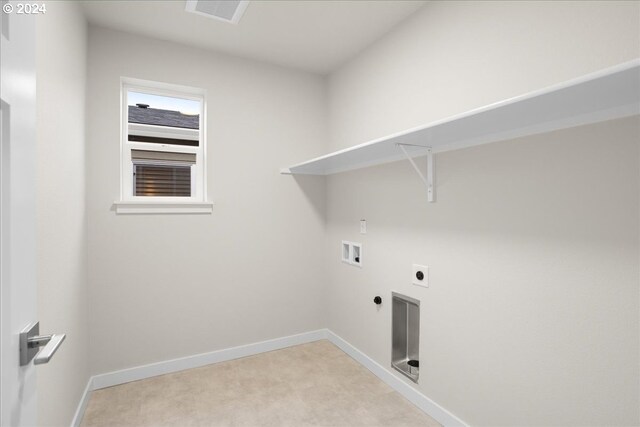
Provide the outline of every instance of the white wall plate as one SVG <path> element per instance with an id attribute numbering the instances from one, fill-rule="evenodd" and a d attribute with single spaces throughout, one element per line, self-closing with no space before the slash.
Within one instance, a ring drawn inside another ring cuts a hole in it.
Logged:
<path id="1" fill-rule="evenodd" d="M 362 265 L 362 244 L 348 241 L 341 241 L 341 256 L 342 262 L 347 263 L 354 266 L 361 267 Z"/>
<path id="2" fill-rule="evenodd" d="M 429 268 L 428 266 L 413 264 L 412 280 L 412 284 L 415 285 L 429 288 Z"/>

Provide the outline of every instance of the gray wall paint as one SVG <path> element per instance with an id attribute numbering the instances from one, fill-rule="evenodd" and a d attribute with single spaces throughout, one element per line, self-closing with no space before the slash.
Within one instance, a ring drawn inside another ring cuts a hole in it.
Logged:
<path id="1" fill-rule="evenodd" d="M 67 338 L 49 364 L 38 367 L 38 425 L 69 425 L 89 379 L 88 340 L 87 230 L 85 196 L 85 116 L 87 26 L 78 5 L 71 2 L 47 2 L 47 14 L 37 18 L 37 178 L 38 312 L 42 333 L 67 333 Z"/>
<path id="2" fill-rule="evenodd" d="M 393 289 L 421 300 L 421 379 L 417 389 L 472 425 L 636 425 L 639 421 L 639 277 L 638 265 L 639 197 L 639 123 L 636 117 L 436 155 L 437 203 L 428 205 L 424 186 L 406 161 L 332 176 L 327 181 L 329 284 L 329 328 L 388 368 L 390 363 L 390 294 Z M 333 149 L 349 146 L 640 57 L 640 3 L 556 2 L 433 2 L 329 78 L 330 143 Z M 363 270 L 340 263 L 341 239 L 363 242 Z M 411 263 L 430 265 L 431 288 L 425 289 L 411 285 Z M 368 219 L 368 235 L 359 235 L 358 220 Z M 379 293 L 386 301 L 378 311 L 371 300 Z"/>
<path id="3" fill-rule="evenodd" d="M 326 137 L 324 83 L 319 77 L 156 40 L 91 27 L 89 41 L 88 113 L 89 117 L 88 195 L 91 328 L 91 369 L 94 374 L 280 337 L 325 327 L 324 278 L 322 241 L 325 237 L 324 211 L 325 187 L 323 180 L 297 180 L 279 174 L 280 168 L 294 161 L 323 153 Z M 208 90 L 208 192 L 214 204 L 213 215 L 115 215 L 112 204 L 119 196 L 120 76 L 200 87 Z"/>

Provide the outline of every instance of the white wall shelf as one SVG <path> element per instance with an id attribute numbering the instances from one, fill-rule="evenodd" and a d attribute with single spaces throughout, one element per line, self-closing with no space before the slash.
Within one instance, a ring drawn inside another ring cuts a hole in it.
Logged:
<path id="1" fill-rule="evenodd" d="M 640 114 L 640 58 L 556 85 L 499 102 L 461 114 L 306 161 L 281 170 L 282 174 L 327 175 L 390 162 L 428 154 L 427 178 L 422 175 L 416 165 L 412 162 L 428 189 L 429 200 L 433 201 L 433 160 L 430 154 L 510 139 L 561 129 Z"/>

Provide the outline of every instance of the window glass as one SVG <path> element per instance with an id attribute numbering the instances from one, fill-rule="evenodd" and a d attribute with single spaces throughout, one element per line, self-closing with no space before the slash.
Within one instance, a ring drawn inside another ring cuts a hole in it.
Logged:
<path id="1" fill-rule="evenodd" d="M 202 97 L 190 95 L 184 97 L 178 96 L 157 95 L 151 87 L 148 94 L 141 88 L 125 87 L 126 135 L 124 139 L 125 150 L 123 171 L 124 189 L 125 197 L 140 197 L 189 198 L 193 200 L 201 200 L 203 196 L 203 176 L 204 172 L 201 124 Z"/>

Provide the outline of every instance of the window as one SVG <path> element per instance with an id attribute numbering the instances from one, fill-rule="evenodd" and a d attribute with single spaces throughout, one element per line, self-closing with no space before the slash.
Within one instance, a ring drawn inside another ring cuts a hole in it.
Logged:
<path id="1" fill-rule="evenodd" d="M 127 79 L 123 79 L 122 89 L 123 109 L 121 156 L 121 202 L 116 204 L 118 213 L 143 213 L 150 207 L 156 211 L 178 212 L 181 206 L 206 210 L 210 203 L 206 203 L 206 168 L 204 120 L 205 105 L 204 91 L 186 87 Z"/>

